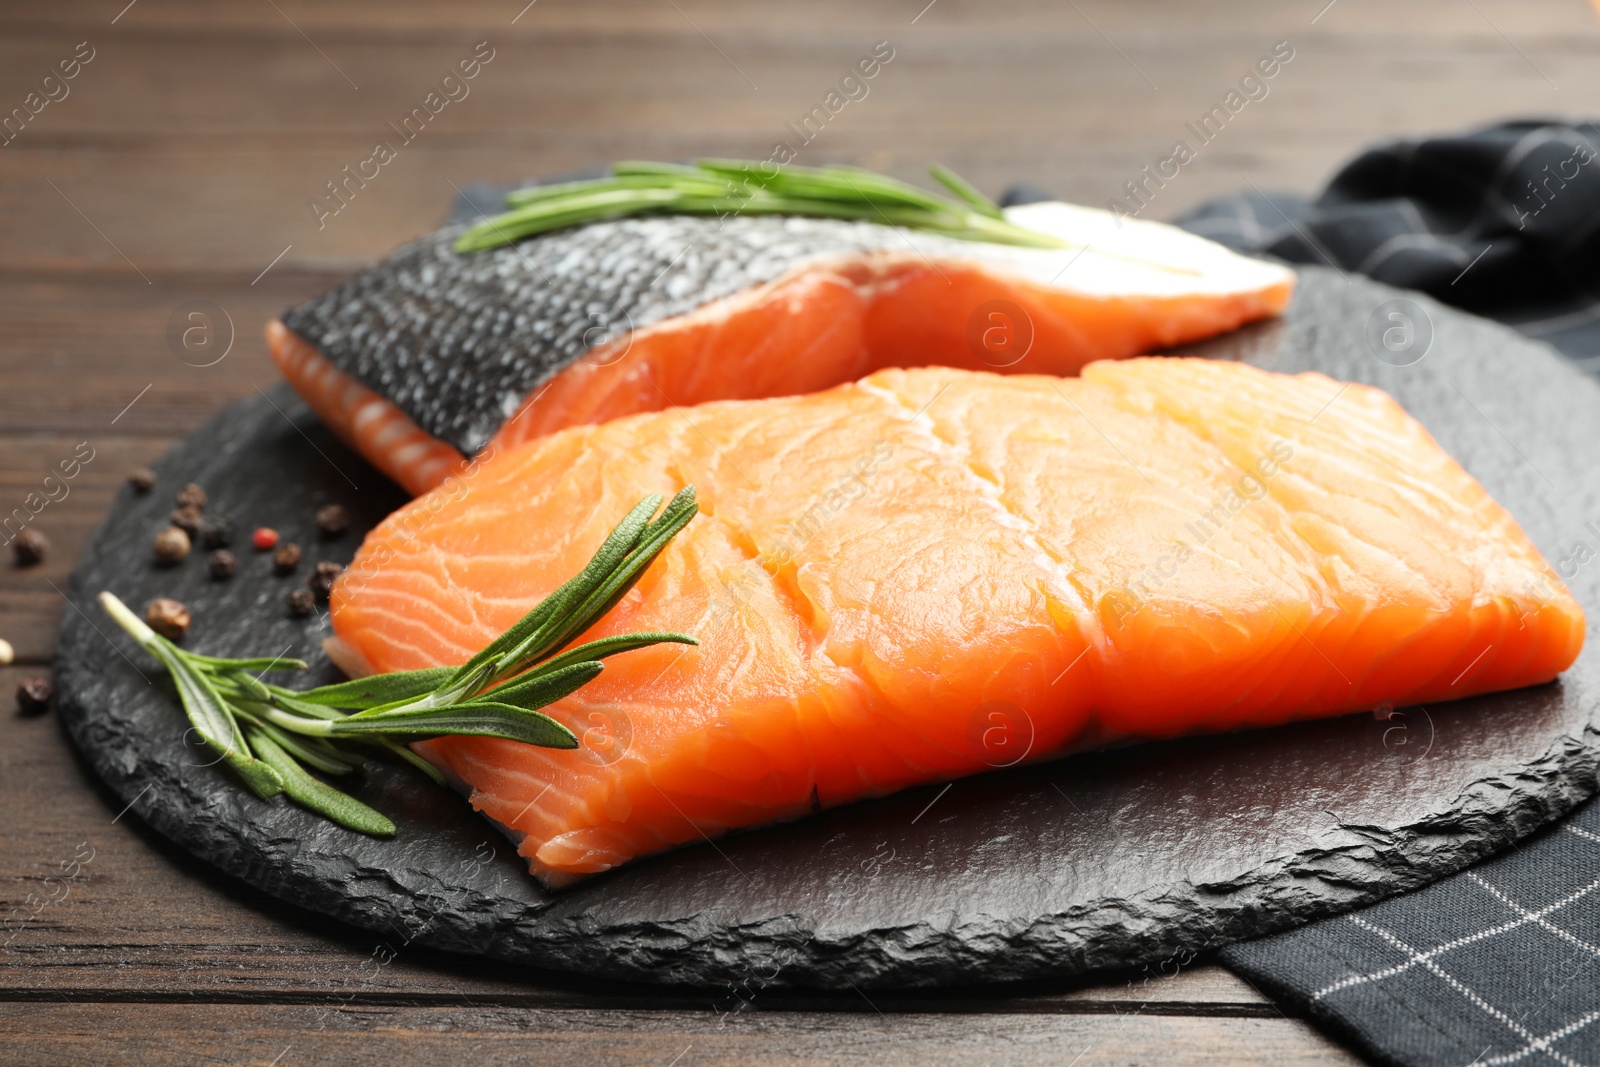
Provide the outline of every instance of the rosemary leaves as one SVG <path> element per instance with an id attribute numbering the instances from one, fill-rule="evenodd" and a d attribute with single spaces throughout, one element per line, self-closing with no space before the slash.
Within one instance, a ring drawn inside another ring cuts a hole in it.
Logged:
<path id="1" fill-rule="evenodd" d="M 381 837 L 395 833 L 389 818 L 311 774 L 344 775 L 361 768 L 370 750 L 383 750 L 408 762 L 442 784 L 440 773 L 405 746 L 408 742 L 453 734 L 497 737 L 544 747 L 575 749 L 579 741 L 565 725 L 538 710 L 574 692 L 600 674 L 606 657 L 664 642 L 696 644 L 689 635 L 665 632 L 625 634 L 567 647 L 614 606 L 697 511 L 693 486 L 688 486 L 663 507 L 659 494 L 645 498 L 622 519 L 581 571 L 463 665 L 392 673 L 299 691 L 261 681 L 263 672 L 307 669 L 303 661 L 280 658 L 219 658 L 183 650 L 156 632 L 110 592 L 100 593 L 102 607 L 140 646 L 168 670 L 193 729 L 249 789 L 263 799 L 281 794 L 345 827 Z"/>
<path id="2" fill-rule="evenodd" d="M 859 220 L 931 232 L 959 239 L 1048 248 L 1067 247 L 1059 238 L 1010 223 L 998 206 L 948 169 L 933 163 L 929 173 L 954 196 L 954 200 L 870 171 L 844 166 L 775 168 L 772 164 L 706 158 L 691 166 L 646 162 L 615 163 L 609 177 L 530 187 L 507 195 L 508 211 L 471 227 L 456 241 L 457 252 L 470 252 L 504 246 L 533 235 L 600 220 L 648 214 L 743 215 L 794 215 Z"/>

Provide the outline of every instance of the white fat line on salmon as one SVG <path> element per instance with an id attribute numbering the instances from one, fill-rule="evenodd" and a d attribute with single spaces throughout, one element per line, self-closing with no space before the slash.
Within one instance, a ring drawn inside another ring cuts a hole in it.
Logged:
<path id="1" fill-rule="evenodd" d="M 1089 424 L 1124 461 L 1132 469 L 1149 485 L 1154 489 L 1154 484 L 1142 468 L 1135 464 L 1127 454 L 1084 412 L 1080 406 L 1069 397 L 1056 385 L 1052 382 L 1052 388 Z"/>
<path id="2" fill-rule="evenodd" d="M 758 547 L 758 555 L 733 571 L 724 583 L 724 595 L 714 595 L 711 607 L 712 616 L 749 604 L 749 594 L 769 587 L 769 582 L 757 577 L 750 565 L 765 572 L 767 579 L 776 579 L 793 561 L 806 544 L 855 501 L 865 496 L 881 466 L 893 456 L 894 448 L 888 441 L 879 439 L 866 455 L 857 458 L 846 474 L 817 496 L 797 518 L 779 524 L 780 536 L 770 544 Z"/>
<path id="3" fill-rule="evenodd" d="M 1184 129 L 1196 140 L 1193 148 L 1185 137 L 1176 139 L 1169 154 L 1141 168 L 1138 176 L 1124 182 L 1121 191 L 1126 201 L 1115 196 L 1108 198 L 1107 207 L 1119 228 L 1124 217 L 1137 217 L 1154 199 L 1157 193 L 1180 175 L 1181 169 L 1197 158 L 1200 150 L 1218 137 L 1231 119 L 1241 113 L 1249 102 L 1265 99 L 1271 90 L 1268 84 L 1296 56 L 1295 49 L 1286 39 L 1276 43 L 1270 53 L 1259 58 L 1253 67 L 1238 79 L 1238 89 L 1230 88 L 1219 103 L 1215 104 L 1195 122 L 1185 122 Z"/>
<path id="4" fill-rule="evenodd" d="M 397 158 L 400 150 L 412 141 L 453 102 L 463 102 L 470 94 L 470 83 L 498 54 L 487 40 L 476 45 L 471 56 L 461 59 L 442 76 L 438 89 L 429 91 L 418 105 L 402 118 L 398 126 L 392 121 L 388 124 L 398 137 L 398 148 L 385 139 L 378 141 L 370 155 L 354 164 L 354 169 L 348 164 L 333 178 L 324 183 L 328 193 L 327 202 L 320 196 L 307 201 L 319 231 L 325 228 L 327 219 L 339 215 L 369 182 L 376 179 L 383 168 Z"/>
<path id="5" fill-rule="evenodd" d="M 948 386 L 944 386 L 906 420 L 907 426 L 920 434 L 929 451 L 940 456 L 974 488 L 978 497 L 989 504 L 995 524 L 1013 532 L 1029 551 L 1035 564 L 1046 575 L 1052 577 L 1042 592 L 1072 606 L 1079 618 L 1090 610 L 1072 576 L 1072 566 L 1049 550 L 1039 536 L 1037 526 L 1007 507 L 997 480 L 979 472 L 973 464 L 970 453 L 939 435 L 933 418 L 926 413 Z M 906 411 L 906 405 L 893 391 L 868 382 L 858 382 L 857 387 L 884 399 L 899 410 Z M 1058 394 L 1082 414 L 1081 410 L 1057 387 L 1052 386 Z"/>
<path id="6" fill-rule="evenodd" d="M 13 508 L 9 514 L 0 519 L 0 529 L 6 536 L 0 544 L 9 544 L 41 513 L 51 504 L 64 501 L 70 493 L 70 483 L 96 455 L 96 451 L 87 440 L 77 444 L 72 455 L 59 461 L 42 479 L 40 490 L 28 492 L 19 506 Z"/>
<path id="7" fill-rule="evenodd" d="M 28 92 L 19 106 L 14 108 L 0 120 L 0 147 L 7 146 L 52 103 L 60 103 L 70 95 L 71 87 L 67 83 L 78 76 L 83 67 L 94 59 L 97 53 L 88 41 L 78 43 L 71 57 L 59 61 L 55 68 L 41 78 L 39 88 Z"/>
<path id="8" fill-rule="evenodd" d="M 1156 560 L 1103 599 L 1104 606 L 1114 612 L 1113 624 L 1119 626 L 1146 605 L 1150 596 L 1176 578 L 1182 567 L 1216 535 L 1250 505 L 1268 496 L 1266 485 L 1294 455 L 1294 447 L 1287 439 L 1279 438 L 1205 511 L 1198 513 L 1184 524 L 1183 531 L 1192 541 L 1179 536 L 1172 537 L 1173 550 Z"/>

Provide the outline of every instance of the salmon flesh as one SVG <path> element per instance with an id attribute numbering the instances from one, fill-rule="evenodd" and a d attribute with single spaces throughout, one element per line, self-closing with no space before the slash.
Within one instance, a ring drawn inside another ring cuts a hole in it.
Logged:
<path id="1" fill-rule="evenodd" d="M 943 368 L 891 369 L 812 395 L 661 410 L 563 430 L 494 452 L 378 525 L 333 591 L 334 658 L 356 669 L 386 671 L 461 663 L 582 567 L 617 519 L 644 495 L 696 485 L 703 509 L 590 637 L 642 630 L 689 632 L 699 646 L 658 646 L 612 658 L 600 678 L 547 710 L 580 736 L 578 750 L 548 750 L 496 739 L 445 738 L 417 746 L 515 839 L 535 876 L 557 887 L 674 846 L 913 786 L 1114 742 L 1243 728 L 1454 698 L 1547 682 L 1574 661 L 1584 637 L 1583 612 L 1511 516 L 1384 392 L 1311 373 L 1288 377 L 1218 360 L 1150 358 L 1090 363 L 1076 379 Z"/>
<path id="2" fill-rule="evenodd" d="M 1074 374 L 1091 360 L 1125 357 L 1222 333 L 1284 309 L 1295 275 L 1168 226 L 1055 202 L 1008 209 L 1010 221 L 1061 237 L 1068 249 L 1035 249 L 957 240 L 888 226 L 816 218 L 667 216 L 597 222 L 482 252 L 455 253 L 460 227 L 450 227 L 403 247 L 380 264 L 268 326 L 269 347 L 286 378 L 334 431 L 405 488 L 419 494 L 437 485 L 491 442 L 507 447 L 565 427 L 679 405 L 801 394 L 829 388 L 887 367 L 936 365 L 1016 373 Z"/>

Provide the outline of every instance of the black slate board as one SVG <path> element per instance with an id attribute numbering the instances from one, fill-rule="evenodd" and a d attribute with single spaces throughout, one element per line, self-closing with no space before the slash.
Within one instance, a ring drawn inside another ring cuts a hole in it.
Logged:
<path id="1" fill-rule="evenodd" d="M 1592 793 L 1600 760 L 1600 644 L 1592 634 L 1578 666 L 1550 686 L 1378 718 L 1361 715 L 1264 731 L 1127 748 L 922 788 L 636 863 L 557 895 L 541 891 L 504 840 L 459 798 L 398 767 L 377 767 L 358 795 L 396 819 L 400 835 L 381 842 L 337 828 L 284 801 L 261 802 L 230 783 L 204 750 L 185 744 L 185 724 L 165 680 L 100 615 L 92 594 L 106 587 L 137 607 L 156 595 L 177 595 L 194 609 L 194 645 L 219 654 L 291 653 L 318 660 L 325 619 L 289 620 L 282 603 L 294 580 L 271 577 L 268 559 L 240 547 L 241 571 L 230 583 L 211 583 L 199 558 L 168 572 L 147 565 L 149 540 L 183 481 L 200 481 L 243 531 L 266 523 L 308 546 L 308 557 L 348 560 L 365 529 L 403 501 L 401 495 L 329 434 L 282 388 L 229 409 L 170 453 L 149 497 L 123 492 L 74 575 L 59 646 L 60 715 L 92 766 L 138 815 L 195 855 L 284 899 L 404 942 L 614 978 L 755 989 L 776 984 L 889 987 L 1037 978 L 1151 961 L 1295 925 L 1428 882 L 1508 844 Z M 1600 544 L 1600 479 L 1590 448 L 1600 417 L 1600 389 L 1548 350 L 1497 326 L 1360 279 L 1308 268 L 1288 316 L 1194 349 L 1284 372 L 1311 369 L 1389 389 L 1516 515 L 1552 561 L 1573 560 L 1575 543 Z M 1392 299 L 1414 300 L 1432 322 L 1427 355 L 1374 356 L 1374 311 Z M 355 528 L 343 539 L 318 546 L 311 523 L 313 507 L 336 500 L 352 507 Z M 1600 565 L 1587 560 L 1570 583 L 1594 620 L 1600 619 Z"/>

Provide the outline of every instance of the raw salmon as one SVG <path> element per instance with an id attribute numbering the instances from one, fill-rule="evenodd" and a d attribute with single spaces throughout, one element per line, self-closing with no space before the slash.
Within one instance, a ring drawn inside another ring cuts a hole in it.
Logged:
<path id="1" fill-rule="evenodd" d="M 1213 335 L 1283 310 L 1295 278 L 1286 268 L 1245 258 L 1175 228 L 1054 202 L 1009 209 L 1011 221 L 1068 239 L 1074 248 L 1046 250 L 962 241 L 886 226 L 812 218 L 671 216 L 600 222 L 485 252 L 457 254 L 455 226 L 404 247 L 381 264 L 270 325 L 267 341 L 283 373 L 330 427 L 396 481 L 417 494 L 431 488 L 490 442 L 508 447 L 564 427 L 710 400 L 796 395 L 828 388 L 886 367 L 930 365 L 1068 375 L 1095 359 L 1120 358 Z"/>
<path id="2" fill-rule="evenodd" d="M 592 635 L 669 629 L 697 636 L 699 647 L 658 646 L 611 659 L 599 679 L 550 709 L 581 737 L 577 751 L 545 750 L 493 739 L 443 738 L 420 748 L 516 839 L 534 874 L 553 887 L 617 866 L 639 855 L 911 786 L 1127 738 L 1160 738 L 1440 700 L 1546 682 L 1573 662 L 1584 636 L 1583 612 L 1508 513 L 1384 392 L 1311 374 L 1283 377 L 1236 363 L 1162 358 L 1093 363 L 1073 380 L 940 369 L 887 370 L 816 395 L 672 409 L 563 430 L 490 457 L 374 529 L 333 593 L 334 657 L 359 670 L 459 664 L 580 568 L 618 518 L 643 495 L 697 485 L 703 510 Z"/>

